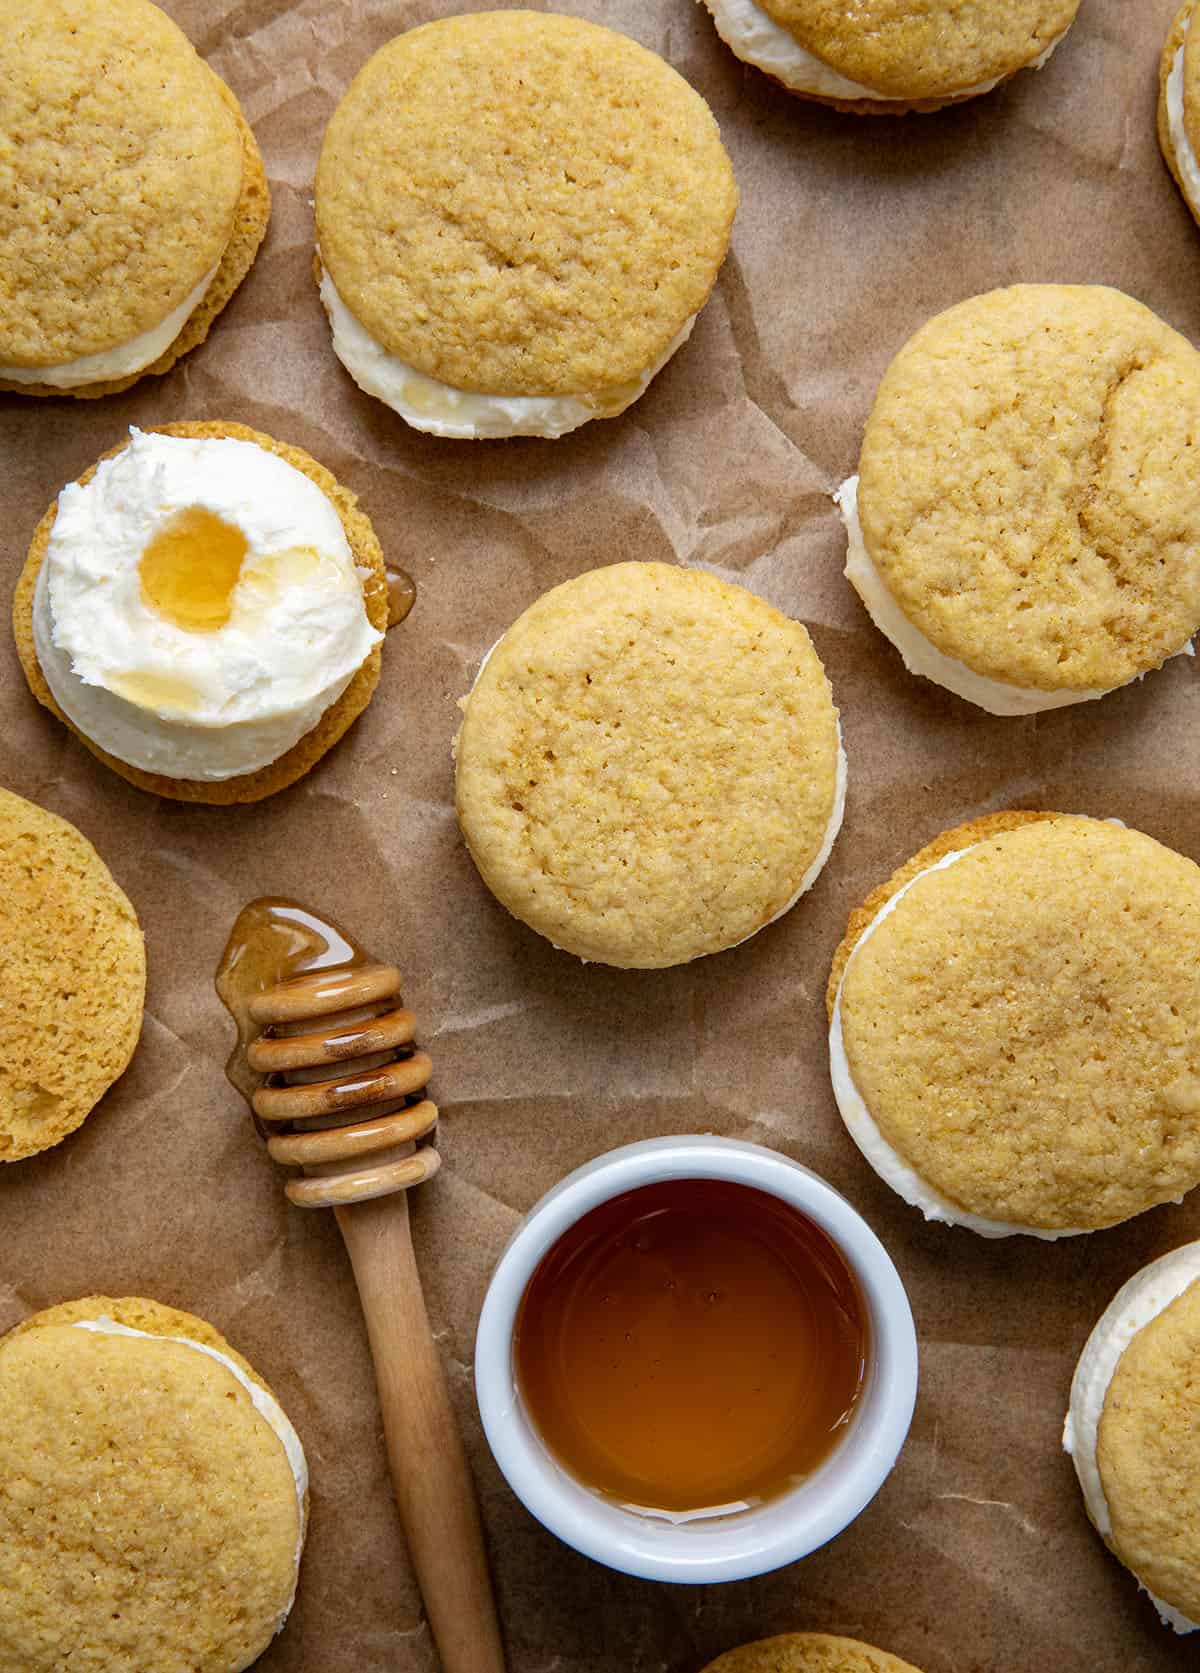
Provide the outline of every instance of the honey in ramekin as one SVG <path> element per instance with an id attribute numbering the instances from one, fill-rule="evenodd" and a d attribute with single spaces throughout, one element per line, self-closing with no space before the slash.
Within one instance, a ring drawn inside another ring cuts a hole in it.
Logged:
<path id="1" fill-rule="evenodd" d="M 513 1353 L 518 1386 L 531 1422 L 561 1464 L 588 1487 L 626 1506 L 673 1516 L 723 1512 L 772 1498 L 813 1472 L 834 1449 L 850 1420 L 864 1379 L 869 1348 L 866 1308 L 844 1256 L 815 1222 L 779 1198 L 739 1183 L 693 1178 L 659 1182 L 617 1196 L 584 1215 L 544 1257 L 527 1286 L 517 1319 Z"/>

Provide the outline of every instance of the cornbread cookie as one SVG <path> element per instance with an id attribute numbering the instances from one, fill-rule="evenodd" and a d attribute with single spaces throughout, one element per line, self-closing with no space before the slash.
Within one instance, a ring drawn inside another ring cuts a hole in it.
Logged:
<path id="1" fill-rule="evenodd" d="M 69 1666 L 104 1672 L 130 1669 L 241 1673 L 282 1628 L 294 1597 L 307 1515 L 307 1470 L 299 1440 L 266 1382 L 213 1328 L 194 1316 L 143 1298 L 93 1296 L 38 1312 L 0 1341 L 0 1567 L 0 1668 L 16 1673 L 58 1673 Z"/>
<path id="2" fill-rule="evenodd" d="M 1074 1374 L 1063 1440 L 1075 1466 L 1089 1516 L 1110 1549 L 1130 1569 L 1166 1623 L 1182 1634 L 1200 1627 L 1200 1542 L 1194 1514 L 1200 1479 L 1200 1243 L 1190 1243 L 1152 1262 L 1124 1285 L 1092 1331 Z"/>
<path id="3" fill-rule="evenodd" d="M 906 0 L 859 0 L 851 7 L 842 0 L 704 0 L 721 36 L 739 58 L 765 71 L 791 92 L 857 114 L 896 114 L 933 109 L 987 92 L 1025 67 L 1041 67 L 1065 36 L 1078 10 L 1079 0 Z"/>
<path id="4" fill-rule="evenodd" d="M 1200 221 L 1200 162 L 1197 149 L 1200 145 L 1200 34 L 1191 29 L 1195 0 L 1187 0 L 1175 16 L 1168 34 L 1160 64 L 1157 128 L 1162 154 L 1194 218 Z"/>
<path id="5" fill-rule="evenodd" d="M 388 624 L 387 586 L 381 549 L 370 523 L 351 492 L 301 450 L 240 425 L 226 422 L 187 422 L 163 426 L 146 434 L 203 440 L 222 439 L 250 443 L 287 463 L 317 486 L 333 508 L 358 573 L 366 619 L 374 642 L 344 688 L 303 736 L 266 765 L 222 778 L 184 778 L 144 769 L 119 758 L 99 744 L 65 713 L 48 685 L 35 640 L 35 611 L 39 578 L 58 516 L 59 502 L 53 503 L 37 527 L 15 595 L 13 618 L 18 653 L 33 695 L 76 733 L 93 754 L 141 789 L 178 800 L 221 804 L 259 800 L 299 780 L 337 742 L 370 701 L 380 674 L 379 638 Z M 126 440 L 80 477 L 80 485 L 90 484 L 103 460 L 116 459 L 131 444 Z M 152 695 L 138 706 L 151 716 L 157 707 Z M 307 653 L 312 656 L 312 628 L 306 630 Z"/>
<path id="6" fill-rule="evenodd" d="M 247 273 L 266 230 L 270 197 L 260 153 L 233 94 L 201 60 L 175 24 L 148 0 L 33 0 L 0 7 L 0 246 L 6 254 L 0 276 L 0 390 L 39 395 L 102 396 L 125 389 L 147 373 L 161 374 L 200 342 Z"/>
<path id="7" fill-rule="evenodd" d="M 1100 697 L 1187 650 L 1200 621 L 1200 480 L 1194 467 L 1193 439 L 1200 428 L 1200 353 L 1141 304 L 1105 287 L 1023 285 L 971 298 L 933 319 L 896 355 L 883 380 L 866 427 L 859 470 L 836 496 L 849 532 L 846 573 L 876 624 L 897 646 L 908 668 L 996 714 L 1023 714 Z"/>
<path id="8" fill-rule="evenodd" d="M 77 1128 L 125 1069 L 137 1044 L 142 1021 L 146 971 L 143 938 L 134 909 L 90 843 L 70 823 L 6 790 L 0 791 L 0 1161 L 15 1161 L 53 1146 Z"/>
<path id="9" fill-rule="evenodd" d="M 554 14 L 502 10 L 454 16 L 410 30 L 379 50 L 359 72 L 328 125 L 316 174 L 317 276 L 334 331 L 334 348 L 359 386 L 388 403 L 412 425 L 444 436 L 560 435 L 593 417 L 612 416 L 633 401 L 683 340 L 709 294 L 728 245 L 738 194 L 714 118 L 702 98 L 662 59 L 609 28 Z"/>
<path id="10" fill-rule="evenodd" d="M 708 1665 L 702 1673 L 921 1673 L 918 1669 L 897 1657 L 854 1639 L 821 1633 L 804 1632 L 782 1635 L 753 1642 L 727 1652 Z"/>
<path id="11" fill-rule="evenodd" d="M 485 881 L 508 910 L 561 948 L 587 960 L 636 969 L 669 966 L 736 945 L 787 911 L 818 877 L 841 823 L 846 782 L 838 719 L 826 675 L 804 628 L 751 594 L 705 573 L 654 563 L 624 563 L 586 573 L 551 590 L 528 609 L 490 653 L 466 702 L 457 747 L 457 812 L 467 845 Z"/>
<path id="12" fill-rule="evenodd" d="M 1057 814 L 993 815 L 947 832 L 908 863 L 854 915 L 835 962 L 831 989 L 831 1068 L 835 1095 L 850 1134 L 881 1177 L 928 1218 L 966 1226 L 988 1237 L 1024 1232 L 1049 1239 L 1112 1225 L 1161 1202 L 1180 1199 L 1200 1178 L 1200 970 L 1193 952 L 1200 921 L 1200 867 L 1144 835 L 1111 822 Z"/>

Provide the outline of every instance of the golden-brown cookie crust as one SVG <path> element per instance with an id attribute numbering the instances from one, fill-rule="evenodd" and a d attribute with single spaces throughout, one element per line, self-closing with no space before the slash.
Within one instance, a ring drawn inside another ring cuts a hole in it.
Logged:
<path id="1" fill-rule="evenodd" d="M 1200 867 L 1141 833 L 1108 821 L 1062 815 L 985 836 L 953 864 L 914 880 L 904 899 L 861 940 L 843 973 L 839 1005 L 846 1068 L 884 1141 L 936 1192 L 964 1213 L 1009 1226 L 1062 1233 L 1108 1227 L 1200 1184 L 1200 972 L 1192 951 L 1200 925 Z"/>
<path id="2" fill-rule="evenodd" d="M 882 908 L 913 878 L 928 869 L 947 854 L 970 846 L 991 836 L 1029 822 L 1064 817 L 1055 813 L 1018 810 L 1006 810 L 982 816 L 940 834 L 903 864 L 883 883 L 877 886 L 850 915 L 845 933 L 835 953 L 826 989 L 826 1015 L 832 1020 L 834 1006 L 845 966 L 858 941 Z"/>
<path id="3" fill-rule="evenodd" d="M 723 1654 L 705 1668 L 702 1673 L 920 1673 L 919 1669 L 889 1653 L 854 1639 L 817 1632 L 804 1632 L 781 1635 L 740 1646 Z"/>
<path id="4" fill-rule="evenodd" d="M 637 382 L 707 299 L 727 247 L 738 194 L 715 120 L 702 98 L 663 60 L 628 38 L 595 24 L 550 13 L 508 11 L 467 13 L 412 29 L 377 51 L 355 78 L 327 128 L 316 175 L 316 223 L 322 261 L 346 306 L 378 342 L 407 365 L 453 388 L 515 396 L 588 395 Z"/>
<path id="5" fill-rule="evenodd" d="M 48 1326 L 67 1325 L 107 1317 L 127 1328 L 153 1335 L 190 1338 L 225 1355 L 236 1363 L 246 1376 L 268 1393 L 274 1394 L 268 1383 L 216 1328 L 198 1316 L 146 1297 L 115 1297 L 93 1294 L 53 1305 L 29 1316 L 0 1337 L 0 1346 L 17 1335 Z"/>
<path id="6" fill-rule="evenodd" d="M 145 376 L 166 374 L 183 355 L 204 342 L 211 328 L 248 273 L 264 237 L 270 214 L 270 194 L 263 161 L 258 145 L 232 91 L 209 70 L 222 99 L 233 115 L 240 143 L 242 162 L 241 187 L 230 235 L 216 271 L 199 303 L 188 317 L 180 333 L 155 362 L 127 376 L 66 389 L 47 384 L 0 382 L 0 391 L 37 396 L 68 396 L 80 399 L 98 398 L 121 392 Z"/>
<path id="7" fill-rule="evenodd" d="M 1081 0 L 948 0 L 856 0 L 852 8 L 842 0 L 755 0 L 758 5 L 805 49 L 842 75 L 887 97 L 908 100 L 944 100 L 982 83 L 1007 78 L 1040 57 L 1067 31 Z"/>
<path id="8" fill-rule="evenodd" d="M 509 911 L 561 948 L 582 958 L 626 968 L 661 968 L 734 946 L 786 911 L 824 847 L 835 809 L 839 768 L 838 719 L 827 677 L 804 627 L 745 590 L 699 570 L 632 562 L 588 572 L 549 591 L 522 615 L 491 653 L 468 699 L 457 747 L 457 810 L 466 842 L 485 881 Z"/>
<path id="9" fill-rule="evenodd" d="M 1200 1531 L 1196 1526 L 1195 1507 L 1200 1500 L 1200 1282 L 1192 1284 L 1134 1336 L 1120 1359 L 1106 1393 L 1098 1429 L 1097 1462 L 1113 1529 L 1108 1542 L 1118 1557 L 1152 1593 L 1194 1621 L 1200 1620 Z"/>
<path id="10" fill-rule="evenodd" d="M 141 1031 L 146 977 L 145 945 L 135 911 L 92 845 L 71 823 L 6 790 L 0 788 L 0 892 L 4 901 L 4 936 L 0 956 L 0 1163 L 16 1161 L 50 1148 L 78 1128 L 130 1062 Z"/>
<path id="11" fill-rule="evenodd" d="M 269 1395 L 267 1384 L 211 1325 L 145 1298 L 91 1296 L 42 1311 L 0 1339 L 0 1396 L 6 1416 L 0 1432 L 0 1542 L 9 1558 L 9 1583 L 0 1590 L 0 1666 L 15 1673 L 56 1673 L 70 1663 L 108 1673 L 127 1668 L 187 1667 L 197 1673 L 234 1673 L 254 1660 L 272 1640 L 290 1606 L 307 1512 L 284 1447 L 229 1368 L 185 1345 L 191 1341 L 224 1355 Z M 180 1338 L 163 1346 L 71 1327 L 104 1317 L 146 1336 Z"/>
<path id="12" fill-rule="evenodd" d="M 381 647 L 376 644 L 337 701 L 321 717 L 317 724 L 278 760 L 254 772 L 216 782 L 176 779 L 143 771 L 108 754 L 80 732 L 56 705 L 38 662 L 33 635 L 34 591 L 57 511 L 56 499 L 37 526 L 14 596 L 13 625 L 19 659 L 33 695 L 75 733 L 92 754 L 140 789 L 175 800 L 220 805 L 258 801 L 298 781 L 336 744 L 369 703 L 380 678 Z M 312 480 L 333 504 L 340 519 L 357 566 L 371 571 L 363 584 L 365 608 L 371 625 L 382 633 L 388 626 L 387 582 L 382 551 L 369 519 L 358 507 L 357 497 L 303 450 L 236 423 L 217 421 L 188 421 L 154 427 L 151 432 L 194 438 L 226 438 L 251 442 L 279 456 Z M 127 440 L 101 457 L 97 464 L 125 450 Z M 88 483 L 97 467 L 93 465 L 77 480 Z"/>
<path id="13" fill-rule="evenodd" d="M 1141 304 L 1105 286 L 1021 285 L 968 299 L 931 320 L 900 350 L 883 378 L 866 427 L 859 469 L 858 508 L 866 550 L 897 606 L 935 648 L 983 677 L 1048 693 L 1112 690 L 1176 655 L 1200 625 L 1200 482 L 1194 469 L 1192 439 L 1200 430 L 1200 352 Z"/>

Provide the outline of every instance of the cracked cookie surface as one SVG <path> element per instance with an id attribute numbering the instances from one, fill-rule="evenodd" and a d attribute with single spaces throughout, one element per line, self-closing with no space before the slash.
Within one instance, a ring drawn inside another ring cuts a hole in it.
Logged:
<path id="1" fill-rule="evenodd" d="M 145 947 L 135 911 L 94 848 L 72 824 L 8 791 L 0 788 L 0 921 L 0 1162 L 15 1161 L 54 1145 L 79 1126 L 128 1064 L 140 1035 L 145 988 Z"/>
<path id="2" fill-rule="evenodd" d="M 734 946 L 787 909 L 823 850 L 837 809 L 840 743 L 831 689 L 805 628 L 748 592 L 703 572 L 650 563 L 625 563 L 587 573 L 546 593 L 522 615 L 491 653 L 467 701 L 457 748 L 457 808 L 463 834 L 484 880 L 508 910 L 554 943 L 582 958 L 625 967 L 663 967 Z"/>
<path id="3" fill-rule="evenodd" d="M 1115 688 L 1183 649 L 1200 619 L 1200 353 L 1136 300 L 1104 287 L 1029 285 L 976 296 L 934 318 L 907 343 L 887 369 L 865 429 L 857 504 L 867 553 L 905 617 L 941 652 L 987 678 L 1050 692 Z"/>
<path id="4" fill-rule="evenodd" d="M 1065 815 L 994 815 L 942 835 L 871 898 L 876 912 L 918 872 L 958 849 L 963 857 L 917 879 L 867 937 L 860 914 L 851 919 L 852 950 L 841 984 L 842 1037 L 850 1076 L 883 1138 L 927 1183 L 961 1210 L 1005 1224 L 1057 1231 L 1102 1228 L 1181 1195 L 1200 1182 L 1200 971 L 1193 951 L 1200 928 L 1200 867 L 1142 833 L 1102 820 Z"/>
<path id="5" fill-rule="evenodd" d="M 706 301 L 727 247 L 738 194 L 715 120 L 703 99 L 663 60 L 623 35 L 576 18 L 511 10 L 454 17 L 411 30 L 379 50 L 360 71 L 328 124 L 316 175 L 315 204 L 320 257 L 345 305 L 376 341 L 407 365 L 455 389 L 518 396 L 598 393 L 637 382 Z"/>

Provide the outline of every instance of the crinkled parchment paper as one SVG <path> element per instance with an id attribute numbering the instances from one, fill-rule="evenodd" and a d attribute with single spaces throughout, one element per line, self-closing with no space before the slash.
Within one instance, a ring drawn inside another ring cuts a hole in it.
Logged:
<path id="1" fill-rule="evenodd" d="M 347 739 L 298 786 L 256 807 L 202 809 L 153 800 L 105 770 L 29 697 L 6 635 L 0 647 L 0 782 L 74 820 L 95 842 L 136 904 L 148 937 L 149 993 L 143 1041 L 129 1073 L 77 1134 L 46 1155 L 0 1169 L 0 1327 L 81 1291 L 142 1292 L 209 1317 L 268 1375 L 303 1437 L 313 1470 L 312 1530 L 291 1624 L 259 1665 L 274 1672 L 423 1673 L 436 1663 L 390 1498 L 365 1334 L 333 1217 L 293 1210 L 221 1068 L 231 1040 L 210 976 L 237 909 L 257 892 L 290 893 L 329 910 L 399 965 L 436 1067 L 444 1172 L 411 1198 L 418 1256 L 479 1486 L 514 1673 L 690 1673 L 727 1645 L 804 1626 L 866 1637 L 934 1673 L 1161 1673 L 1193 1666 L 1197 1645 L 1172 1637 L 1090 1529 L 1059 1436 L 1073 1362 L 1100 1309 L 1135 1268 L 1200 1232 L 1200 1197 L 1058 1247 L 928 1227 L 875 1179 L 842 1130 L 828 1086 L 821 989 L 848 910 L 896 864 L 943 827 L 1013 803 L 1117 816 L 1200 857 L 1200 682 L 1188 659 L 1102 702 L 1027 719 L 994 719 L 907 675 L 842 580 L 843 539 L 828 495 L 855 464 L 862 423 L 888 358 L 927 316 L 973 292 L 1016 280 L 1102 281 L 1125 288 L 1200 342 L 1200 237 L 1159 158 L 1154 134 L 1157 58 L 1176 0 L 1085 0 L 1075 29 L 1044 70 L 939 116 L 858 120 L 797 102 L 726 53 L 694 0 L 564 0 L 663 53 L 712 103 L 743 193 L 731 254 L 691 340 L 629 413 L 556 442 L 453 443 L 424 438 L 354 388 L 333 357 L 311 274 L 311 177 L 324 124 L 357 67 L 399 29 L 457 8 L 440 0 L 169 0 L 168 7 L 239 96 L 266 155 L 275 204 L 265 249 L 204 348 L 123 396 L 94 403 L 0 397 L 3 576 L 12 589 L 34 524 L 53 495 L 134 423 L 233 418 L 304 446 L 358 491 L 389 555 L 418 579 L 416 611 L 387 641 L 381 690 Z M 923 1351 L 920 1401 L 908 1447 L 881 1494 L 849 1531 L 806 1561 L 756 1581 L 694 1590 L 637 1582 L 596 1567 L 546 1534 L 513 1499 L 482 1444 L 469 1375 L 475 1322 L 490 1270 L 520 1215 L 570 1167 L 632 1138 L 702 1129 L 759 1140 L 815 1166 L 863 1211 L 891 1249 L 912 1296 Z M 593 566 L 629 556 L 707 566 L 808 622 L 840 703 L 851 770 L 846 825 L 818 887 L 787 917 L 735 951 L 666 973 L 622 973 L 576 964 L 507 916 L 481 886 L 455 829 L 450 751 L 457 704 L 484 650 L 543 589 Z"/>

